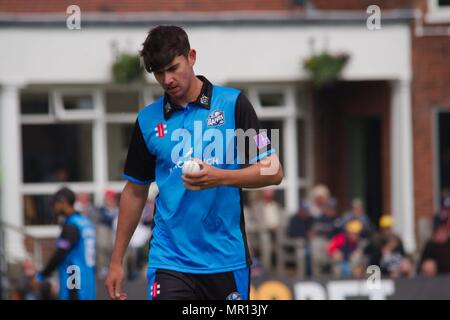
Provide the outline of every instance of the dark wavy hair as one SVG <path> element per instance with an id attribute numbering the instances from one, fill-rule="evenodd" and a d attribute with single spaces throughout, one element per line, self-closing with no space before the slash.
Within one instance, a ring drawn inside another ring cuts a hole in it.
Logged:
<path id="1" fill-rule="evenodd" d="M 190 50 L 190 45 L 188 37 L 184 29 L 177 26 L 158 26 L 152 29 L 151 29 L 143 44 L 143 48 L 140 52 L 146 70 L 151 73 L 166 66 L 171 63 L 174 58 L 180 55 L 187 57 Z"/>

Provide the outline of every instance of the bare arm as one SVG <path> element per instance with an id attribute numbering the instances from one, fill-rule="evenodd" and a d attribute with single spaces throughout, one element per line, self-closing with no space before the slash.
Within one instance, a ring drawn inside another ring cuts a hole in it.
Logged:
<path id="1" fill-rule="evenodd" d="M 276 155 L 270 155 L 260 161 L 245 168 L 236 170 L 229 170 L 219 169 L 201 162 L 203 167 L 201 171 L 196 173 L 186 173 L 182 178 L 185 182 L 185 187 L 193 191 L 220 186 L 233 186 L 243 188 L 258 188 L 273 185 L 278 185 L 282 181 L 284 174 L 278 158 Z"/>
<path id="2" fill-rule="evenodd" d="M 149 185 L 141 185 L 128 181 L 125 186 L 121 196 L 118 221 L 116 234 L 116 238 L 109 271 L 108 277 L 105 283 L 110 296 L 113 299 L 118 299 L 122 293 L 121 289 L 123 278 L 123 259 L 130 240 L 139 222 L 148 194 Z"/>

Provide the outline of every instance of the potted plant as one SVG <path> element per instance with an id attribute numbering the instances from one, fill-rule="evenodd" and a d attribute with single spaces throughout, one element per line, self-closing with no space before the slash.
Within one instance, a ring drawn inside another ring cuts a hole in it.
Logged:
<path id="1" fill-rule="evenodd" d="M 311 77 L 312 81 L 316 88 L 320 89 L 321 88 L 332 84 L 340 79 L 342 71 L 347 63 L 349 58 L 349 54 L 338 54 L 334 55 L 327 52 L 324 52 L 319 54 L 313 55 L 308 58 L 303 62 L 303 66 L 309 73 Z"/>
<path id="2" fill-rule="evenodd" d="M 115 82 L 122 83 L 128 83 L 134 81 L 139 81 L 143 80 L 143 72 L 144 68 L 143 67 L 139 56 L 127 53 L 122 53 L 117 56 L 116 60 L 112 66 L 112 71 L 113 77 Z"/>

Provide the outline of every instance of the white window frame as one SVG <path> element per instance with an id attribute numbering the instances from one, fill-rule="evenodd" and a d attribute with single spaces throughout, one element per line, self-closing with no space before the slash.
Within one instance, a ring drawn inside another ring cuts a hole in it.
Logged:
<path id="1" fill-rule="evenodd" d="M 438 4 L 438 0 L 428 0 L 428 10 L 425 16 L 425 22 L 428 23 L 449 23 L 450 21 L 450 6 L 446 7 L 439 6 Z"/>
<path id="2" fill-rule="evenodd" d="M 53 104 L 54 108 L 55 117 L 59 120 L 63 121 L 78 120 L 92 120 L 98 118 L 101 114 L 99 107 L 100 104 L 98 100 L 100 99 L 98 93 L 94 90 L 79 89 L 75 88 L 76 89 L 57 89 L 52 91 L 51 96 L 51 100 Z M 93 108 L 92 110 L 65 110 L 63 101 L 64 96 L 89 96 L 92 98 Z"/>
<path id="3" fill-rule="evenodd" d="M 301 119 L 305 121 L 305 140 L 307 153 L 305 158 L 306 160 L 306 177 L 299 177 L 299 166 L 293 167 L 292 161 L 297 159 L 297 145 L 292 145 L 292 140 L 280 141 L 280 147 L 285 150 L 284 155 L 285 166 L 284 169 L 285 177 L 280 185 L 269 187 L 278 190 L 283 190 L 284 194 L 285 206 L 288 212 L 292 214 L 298 210 L 299 202 L 299 194 L 303 189 L 306 195 L 312 186 L 313 176 L 312 168 L 313 160 L 312 121 L 310 101 L 306 87 L 298 83 L 278 84 L 249 84 L 241 83 L 236 85 L 245 91 L 256 112 L 261 120 L 282 120 L 284 131 L 288 130 L 285 136 L 297 137 L 297 120 Z M 280 106 L 262 106 L 259 97 L 259 92 L 270 93 L 284 93 L 284 105 Z M 297 97 L 297 92 L 300 91 L 305 98 L 300 101 Z M 301 109 L 299 104 L 302 104 Z M 287 195 L 289 191 L 290 195 Z"/>

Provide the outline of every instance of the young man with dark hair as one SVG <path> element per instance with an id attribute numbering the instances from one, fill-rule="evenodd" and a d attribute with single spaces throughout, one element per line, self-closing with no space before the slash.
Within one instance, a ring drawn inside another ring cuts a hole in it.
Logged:
<path id="1" fill-rule="evenodd" d="M 128 153 L 123 176 L 127 181 L 121 197 L 116 240 L 108 277 L 105 283 L 111 299 L 126 299 L 126 294 L 122 292 L 123 272 L 123 257 L 131 237 L 139 221 L 148 193 L 150 183 L 155 181 L 159 189 L 159 193 L 155 200 L 153 235 L 150 245 L 147 274 L 149 299 L 248 299 L 250 282 L 250 257 L 246 241 L 241 188 L 257 188 L 281 183 L 283 172 L 267 132 L 258 132 L 260 124 L 252 105 L 242 93 L 235 89 L 213 85 L 204 76 L 196 76 L 193 69 L 196 59 L 196 51 L 191 49 L 186 33 L 182 28 L 174 26 L 159 26 L 151 30 L 143 45 L 141 53 L 147 72 L 152 72 L 165 92 L 163 96 L 139 112 Z M 199 172 L 187 172 L 181 169 L 192 157 L 199 165 Z M 235 143 L 240 137 L 226 135 L 229 130 L 237 134 L 239 130 L 248 134 L 244 144 Z M 213 140 L 216 147 L 214 154 L 204 142 Z"/>
<path id="2" fill-rule="evenodd" d="M 74 206 L 76 198 L 75 193 L 68 188 L 64 187 L 55 193 L 53 200 L 53 207 L 56 214 L 64 218 L 62 231 L 56 242 L 56 250 L 53 255 L 49 260 L 46 267 L 36 276 L 38 281 L 43 281 L 52 274 L 55 269 L 58 268 L 59 278 L 59 299 L 64 300 L 93 300 L 96 298 L 95 283 L 96 279 L 95 274 L 95 228 L 88 218 L 75 211 Z"/>

